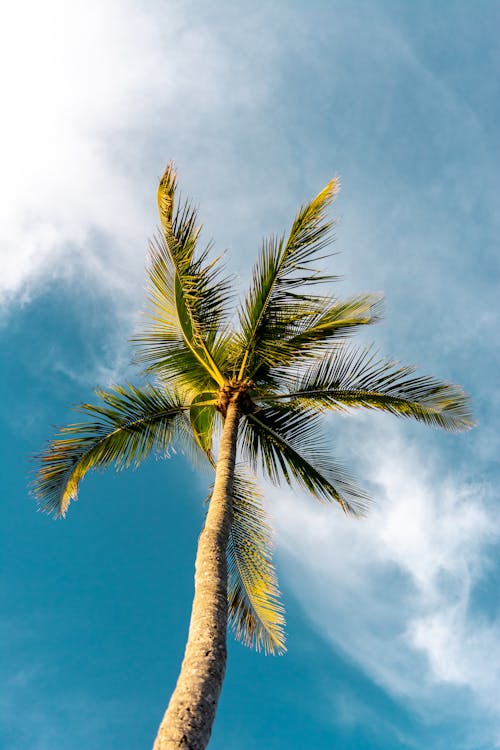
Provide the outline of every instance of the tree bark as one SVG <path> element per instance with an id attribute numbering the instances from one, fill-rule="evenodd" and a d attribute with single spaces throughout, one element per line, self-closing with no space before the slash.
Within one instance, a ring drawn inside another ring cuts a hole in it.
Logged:
<path id="1" fill-rule="evenodd" d="M 187 643 L 179 677 L 157 735 L 153 750 L 204 750 L 209 740 L 226 667 L 227 593 L 227 575 L 226 550 L 232 517 L 232 493 L 240 412 L 236 396 L 228 405 L 219 451 L 214 487 L 204 526 L 199 538 L 195 567 L 195 590 Z"/>

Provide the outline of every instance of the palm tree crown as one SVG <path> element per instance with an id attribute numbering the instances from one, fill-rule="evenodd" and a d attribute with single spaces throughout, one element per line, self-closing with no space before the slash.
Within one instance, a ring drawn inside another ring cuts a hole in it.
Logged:
<path id="1" fill-rule="evenodd" d="M 381 299 L 371 293 L 342 301 L 321 292 L 319 285 L 335 278 L 317 269 L 318 263 L 327 259 L 333 224 L 325 215 L 338 190 L 338 180 L 332 180 L 315 198 L 300 209 L 287 236 L 272 236 L 263 241 L 249 290 L 236 312 L 230 303 L 231 280 L 225 276 L 219 259 L 211 260 L 211 245 L 199 251 L 200 230 L 195 209 L 187 202 L 177 203 L 176 171 L 170 163 L 159 184 L 158 199 L 161 228 L 151 243 L 148 268 L 150 310 L 145 328 L 134 340 L 143 368 L 155 384 L 118 386 L 98 393 L 99 403 L 77 407 L 86 419 L 63 428 L 42 453 L 34 491 L 42 507 L 57 516 L 64 516 L 71 500 L 76 499 L 80 481 L 90 469 L 112 465 L 119 469 L 137 466 L 152 451 L 166 456 L 176 442 L 205 457 L 212 466 L 217 467 L 217 447 L 229 403 L 237 402 L 241 417 L 238 433 L 239 460 L 232 488 L 232 517 L 227 547 L 229 618 L 237 638 L 267 652 L 284 651 L 284 616 L 270 553 L 270 532 L 259 491 L 252 477 L 257 471 L 275 483 L 283 481 L 303 487 L 319 500 L 337 502 L 346 513 L 357 515 L 364 511 L 368 498 L 340 463 L 333 459 L 320 428 L 320 415 L 326 411 L 343 411 L 358 407 L 381 410 L 456 432 L 473 425 L 468 403 L 461 388 L 426 376 L 415 376 L 413 368 L 377 357 L 371 349 L 353 349 L 347 340 L 357 327 L 371 324 L 379 318 Z"/>

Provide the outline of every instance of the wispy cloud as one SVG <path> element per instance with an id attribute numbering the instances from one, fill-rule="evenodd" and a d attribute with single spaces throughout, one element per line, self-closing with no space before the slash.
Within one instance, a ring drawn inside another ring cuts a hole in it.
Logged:
<path id="1" fill-rule="evenodd" d="M 227 78 L 234 73 L 218 49 L 215 29 L 209 31 L 201 18 L 188 20 L 183 4 L 173 3 L 158 7 L 152 4 L 112 0 L 64 3 L 60 0 L 50 0 L 42 6 L 34 1 L 7 8 L 0 32 L 0 60 L 3 101 L 0 190 L 2 275 L 0 281 L 0 301 L 25 299 L 43 279 L 86 273 L 99 280 L 107 291 L 119 290 L 122 295 L 140 279 L 147 235 L 156 223 L 153 195 L 155 182 L 167 159 L 180 154 L 182 144 L 194 140 L 199 153 L 208 148 L 212 136 L 201 139 L 201 132 L 213 113 L 227 112 Z M 245 99 L 256 98 L 258 86 L 251 93 L 242 85 L 240 97 L 232 97 L 232 106 L 246 105 Z"/>
<path id="2" fill-rule="evenodd" d="M 6 106 L 2 124 L 3 130 L 1 149 L 2 171 L 0 193 L 3 216 L 0 240 L 4 272 L 1 281 L 1 295 L 13 295 L 50 266 L 50 271 L 64 277 L 85 249 L 91 262 L 97 262 L 92 233 L 112 233 L 123 239 L 132 228 L 136 232 L 138 208 L 134 203 L 125 174 L 113 161 L 112 146 L 123 131 L 133 126 L 140 100 L 140 93 L 152 70 L 154 57 L 140 33 L 132 60 L 126 54 L 134 24 L 144 25 L 141 16 L 121 14 L 119 5 L 111 0 L 104 2 L 98 15 L 96 5 L 79 2 L 68 4 L 55 0 L 51 0 L 43 6 L 33 3 L 9 6 L 2 26 L 0 50 Z"/>
<path id="3" fill-rule="evenodd" d="M 432 722 L 439 713 L 463 717 L 471 711 L 470 702 L 496 716 L 495 723 L 500 729 L 500 714 L 494 698 L 500 690 L 500 619 L 470 604 L 476 587 L 487 575 L 491 558 L 491 546 L 499 537 L 492 508 L 490 487 L 469 481 L 460 471 L 451 472 L 406 438 L 398 428 L 378 424 L 375 430 L 362 418 L 354 430 L 367 458 L 360 462 L 363 475 L 370 483 L 377 502 L 367 518 L 357 522 L 346 518 L 335 508 L 313 507 L 310 500 L 282 492 L 273 493 L 272 507 L 281 545 L 281 554 L 287 562 L 287 579 L 307 613 L 325 639 L 344 652 L 391 694 L 411 703 L 411 707 Z"/>

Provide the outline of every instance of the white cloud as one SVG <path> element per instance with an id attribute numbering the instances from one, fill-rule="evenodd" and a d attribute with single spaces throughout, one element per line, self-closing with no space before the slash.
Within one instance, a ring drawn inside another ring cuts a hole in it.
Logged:
<path id="1" fill-rule="evenodd" d="M 273 495 L 272 508 L 282 554 L 285 559 L 287 580 L 322 635 L 360 665 L 374 680 L 394 695 L 406 698 L 431 721 L 441 712 L 463 716 L 470 708 L 470 697 L 500 718 L 494 697 L 500 693 L 500 621 L 470 605 L 475 585 L 486 576 L 490 545 L 499 537 L 486 486 L 469 483 L 459 472 L 442 474 L 439 462 L 408 442 L 397 426 L 376 424 L 376 431 L 362 418 L 353 428 L 367 458 L 360 470 L 370 483 L 377 502 L 366 519 L 358 521 L 346 518 L 334 508 L 314 507 L 311 500 L 280 491 Z"/>
<path id="2" fill-rule="evenodd" d="M 123 58 L 126 26 L 120 20 L 118 4 L 104 1 L 100 15 L 96 17 L 96 7 L 79 2 L 68 4 L 55 0 L 44 4 L 24 3 L 11 5 L 1 31 L 0 50 L 3 77 L 2 86 L 6 102 L 2 125 L 0 199 L 3 213 L 1 243 L 3 269 L 1 293 L 11 294 L 19 290 L 25 281 L 36 276 L 52 254 L 55 262 L 63 263 L 62 250 L 68 244 L 77 255 L 88 241 L 91 230 L 104 232 L 122 226 L 122 232 L 130 228 L 134 206 L 123 184 L 123 180 L 105 152 L 103 134 L 119 130 L 119 125 L 130 125 L 130 115 L 124 118 L 127 101 L 131 105 L 152 61 L 147 59 L 137 69 L 134 58 L 128 74 Z"/>
<path id="3" fill-rule="evenodd" d="M 183 134 L 202 129 L 205 118 L 225 100 L 224 68 L 214 40 L 203 25 L 188 24 L 181 5 L 174 3 L 159 7 L 129 0 L 97 0 L 68 2 L 50 0 L 42 4 L 32 1 L 9 5 L 0 28 L 0 69 L 2 73 L 2 138 L 0 142 L 0 249 L 2 264 L 0 301 L 26 297 L 42 277 L 65 277 L 84 271 L 102 280 L 109 291 L 140 281 L 147 236 L 155 225 L 154 183 L 164 167 L 163 160 L 173 157 L 172 140 L 179 149 Z"/>

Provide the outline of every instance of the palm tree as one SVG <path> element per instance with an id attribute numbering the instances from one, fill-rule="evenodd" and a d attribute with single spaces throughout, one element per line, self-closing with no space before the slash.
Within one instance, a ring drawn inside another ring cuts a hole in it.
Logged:
<path id="1" fill-rule="evenodd" d="M 374 323 L 379 317 L 380 297 L 369 294 L 342 301 L 322 292 L 318 285 L 335 279 L 317 269 L 318 261 L 326 259 L 333 224 L 325 215 L 339 188 L 335 179 L 298 212 L 288 236 L 272 236 L 263 243 L 248 292 L 235 315 L 230 305 L 231 280 L 221 275 L 220 260 L 210 260 L 210 245 L 198 253 L 199 233 L 196 212 L 188 202 L 178 204 L 175 168 L 169 164 L 159 184 L 158 199 L 161 229 L 151 243 L 148 268 L 150 309 L 147 326 L 135 339 L 139 359 L 155 382 L 141 387 L 129 385 L 98 392 L 100 403 L 78 407 L 87 419 L 63 428 L 39 457 L 40 465 L 33 489 L 43 509 L 63 517 L 71 500 L 76 498 L 80 481 L 90 469 L 113 465 L 118 469 L 139 465 L 152 451 L 166 456 L 176 442 L 207 460 L 216 473 L 196 558 L 195 589 L 188 640 L 178 681 L 156 738 L 154 750 L 185 748 L 200 750 L 208 744 L 225 670 L 227 622 L 242 643 L 270 653 L 282 653 L 285 648 L 283 609 L 270 553 L 270 532 L 260 494 L 252 477 L 257 471 L 275 483 L 284 482 L 301 487 L 321 501 L 338 503 L 346 514 L 358 515 L 364 511 L 368 498 L 340 464 L 333 460 L 319 425 L 319 416 L 327 410 L 344 411 L 359 407 L 381 410 L 456 432 L 473 425 L 468 403 L 461 388 L 424 376 L 414 377 L 414 370 L 376 356 L 371 349 L 350 349 L 346 340 L 357 327 Z"/>

